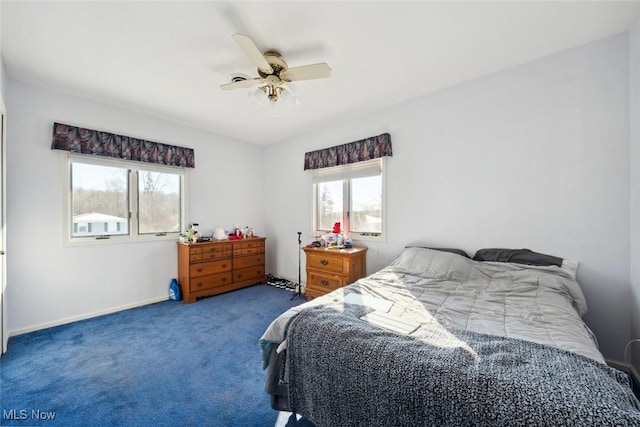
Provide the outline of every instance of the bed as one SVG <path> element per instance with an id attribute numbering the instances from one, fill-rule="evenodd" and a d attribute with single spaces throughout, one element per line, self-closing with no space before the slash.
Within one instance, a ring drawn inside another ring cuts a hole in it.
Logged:
<path id="1" fill-rule="evenodd" d="M 497 425 L 593 425 L 640 426 L 640 404 L 632 392 L 630 381 L 625 373 L 607 366 L 592 333 L 581 318 L 587 309 L 585 298 L 576 279 L 577 262 L 525 250 L 482 249 L 472 259 L 460 250 L 408 247 L 385 268 L 348 286 L 290 309 L 272 322 L 260 339 L 263 367 L 267 369 L 266 387 L 273 409 L 297 412 L 318 426 Z"/>

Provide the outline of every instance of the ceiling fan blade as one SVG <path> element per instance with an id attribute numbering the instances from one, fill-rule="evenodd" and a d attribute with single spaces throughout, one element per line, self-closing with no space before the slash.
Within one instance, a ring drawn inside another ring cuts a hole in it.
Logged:
<path id="1" fill-rule="evenodd" d="M 328 64 L 324 63 L 318 63 L 309 65 L 291 68 L 286 69 L 283 73 L 282 80 L 289 81 L 294 81 L 316 79 L 326 78 L 329 77 L 332 71 Z"/>
<path id="2" fill-rule="evenodd" d="M 272 74 L 274 71 L 270 64 L 266 60 L 264 56 L 249 37 L 236 32 L 232 37 L 236 42 L 244 51 L 245 53 L 258 68 L 266 74 Z"/>
<path id="3" fill-rule="evenodd" d="M 264 80 L 260 78 L 255 78 L 253 79 L 241 80 L 221 85 L 220 88 L 224 90 L 232 90 L 236 89 L 247 88 L 260 83 Z"/>

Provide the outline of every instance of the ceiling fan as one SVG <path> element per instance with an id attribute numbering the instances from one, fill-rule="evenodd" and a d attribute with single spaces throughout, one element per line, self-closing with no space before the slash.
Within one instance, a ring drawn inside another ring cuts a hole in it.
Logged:
<path id="1" fill-rule="evenodd" d="M 286 83 L 296 81 L 326 78 L 331 75 L 331 69 L 327 63 L 319 63 L 290 68 L 277 50 L 268 50 L 262 53 L 248 36 L 236 33 L 231 36 L 256 66 L 259 77 L 254 77 L 241 73 L 235 73 L 230 76 L 231 82 L 220 86 L 223 90 L 231 90 L 251 87 L 258 84 L 258 90 L 264 92 L 267 100 L 276 103 L 286 91 L 290 91 Z"/>

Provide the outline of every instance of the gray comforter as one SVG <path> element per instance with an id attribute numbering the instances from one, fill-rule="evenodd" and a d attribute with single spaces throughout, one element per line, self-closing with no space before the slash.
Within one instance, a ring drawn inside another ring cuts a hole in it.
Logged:
<path id="1" fill-rule="evenodd" d="M 409 336 L 396 334 L 370 325 L 358 319 L 363 310 L 345 310 L 337 305 L 333 307 L 315 307 L 302 311 L 290 321 L 287 334 L 287 355 L 285 379 L 288 383 L 290 408 L 320 426 L 460 426 L 469 425 L 492 426 L 561 426 L 640 426 L 640 404 L 630 391 L 628 379 L 623 373 L 586 357 L 552 347 L 519 340 L 464 331 L 448 330 L 434 323 L 421 327 Z"/>

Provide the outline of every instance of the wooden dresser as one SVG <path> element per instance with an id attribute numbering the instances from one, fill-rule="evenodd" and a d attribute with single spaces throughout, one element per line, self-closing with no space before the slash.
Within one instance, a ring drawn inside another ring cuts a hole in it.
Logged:
<path id="1" fill-rule="evenodd" d="M 239 240 L 226 240 L 187 244 L 178 242 L 178 279 L 185 302 L 192 303 L 199 297 L 209 296 L 261 283 L 266 283 L 265 268 L 265 237 Z"/>
<path id="2" fill-rule="evenodd" d="M 345 249 L 339 249 L 315 248 L 305 247 L 303 249 L 306 254 L 306 271 L 307 281 L 305 291 L 307 299 L 312 299 L 352 283 L 366 275 L 366 254 L 367 248 L 361 247 L 356 247 Z"/>

